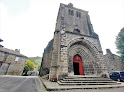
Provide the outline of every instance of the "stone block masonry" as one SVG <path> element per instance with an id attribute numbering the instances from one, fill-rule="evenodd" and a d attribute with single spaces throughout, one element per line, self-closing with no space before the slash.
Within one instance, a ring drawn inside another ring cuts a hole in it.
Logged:
<path id="1" fill-rule="evenodd" d="M 0 75 L 22 75 L 22 74 L 24 67 L 27 57 L 23 55 L 16 51 L 12 50 L 2 47 L 0 47 Z"/>
<path id="2" fill-rule="evenodd" d="M 120 56 L 118 56 L 112 53 L 110 49 L 106 49 L 106 54 L 104 56 L 104 60 L 106 67 L 107 65 L 107 70 L 109 73 L 113 71 L 124 71 L 124 63 L 120 58 Z"/>
<path id="3" fill-rule="evenodd" d="M 52 80 L 56 78 L 56 80 L 59 80 L 65 77 L 66 76 L 72 75 L 73 77 L 75 74 L 82 75 L 97 75 L 101 73 L 105 73 L 107 72 L 106 67 L 104 63 L 104 59 L 101 45 L 99 40 L 99 36 L 94 32 L 90 19 L 89 14 L 88 16 L 88 11 L 86 11 L 73 7 L 73 3 L 72 5 L 71 3 L 67 5 L 63 4 L 60 4 L 59 13 L 58 11 L 57 21 L 55 29 L 54 36 L 53 40 L 49 42 L 48 46 L 45 48 L 43 56 L 43 61 L 41 64 L 40 72 L 40 76 L 42 76 L 48 74 L 49 74 L 49 80 Z"/>

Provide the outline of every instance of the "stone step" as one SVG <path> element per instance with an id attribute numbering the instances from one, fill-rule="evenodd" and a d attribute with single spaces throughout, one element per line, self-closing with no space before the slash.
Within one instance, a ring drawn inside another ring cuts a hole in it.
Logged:
<path id="1" fill-rule="evenodd" d="M 58 84 L 61 85 L 117 85 L 121 83 L 63 83 L 59 81 L 58 80 Z"/>
<path id="2" fill-rule="evenodd" d="M 72 84 L 74 85 L 70 84 L 65 83 L 65 84 L 60 82 L 59 80 L 58 83 L 54 82 L 51 82 L 48 80 L 40 78 L 42 80 L 43 84 L 47 90 L 54 90 L 52 91 L 56 90 L 59 91 L 57 90 L 61 90 L 61 92 L 64 92 L 64 90 L 71 90 L 73 91 L 68 91 L 70 92 L 74 91 L 71 89 L 75 89 L 75 91 L 73 92 L 76 92 L 76 89 L 103 89 L 108 88 L 106 89 L 113 88 L 119 88 L 124 87 L 124 84 L 120 82 L 111 84 L 105 84 L 105 82 L 103 86 L 103 84 L 100 84 L 96 83 L 98 84 L 91 83 L 93 84 L 90 83 L 89 85 L 85 83 L 85 85 L 83 84 Z"/>
<path id="3" fill-rule="evenodd" d="M 118 83 L 114 81 L 68 81 L 60 80 L 61 83 Z"/>
<path id="4" fill-rule="evenodd" d="M 102 79 L 100 78 L 105 79 L 107 78 L 98 77 L 86 76 L 68 76 L 70 77 L 65 77 L 65 79 L 74 79 L 81 78 L 79 79 L 84 78 L 98 79 Z"/>
<path id="5" fill-rule="evenodd" d="M 121 84 L 108 78 L 104 78 L 95 76 L 69 76 L 67 77 L 66 77 L 59 81 L 58 82 L 59 85 L 114 85 Z"/>
<path id="6" fill-rule="evenodd" d="M 97 78 L 99 79 L 93 78 L 75 78 L 71 79 L 73 78 L 69 79 L 70 78 L 66 79 L 65 78 L 62 80 L 67 81 L 113 81 L 111 79 L 105 78 Z"/>

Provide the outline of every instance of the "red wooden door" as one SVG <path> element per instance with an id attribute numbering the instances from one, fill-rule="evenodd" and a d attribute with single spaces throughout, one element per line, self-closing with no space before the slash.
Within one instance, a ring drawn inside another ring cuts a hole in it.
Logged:
<path id="1" fill-rule="evenodd" d="M 81 57 L 79 55 L 75 55 L 73 58 L 73 62 L 75 63 L 79 63 L 79 71 L 80 75 L 83 75 L 83 65 Z"/>

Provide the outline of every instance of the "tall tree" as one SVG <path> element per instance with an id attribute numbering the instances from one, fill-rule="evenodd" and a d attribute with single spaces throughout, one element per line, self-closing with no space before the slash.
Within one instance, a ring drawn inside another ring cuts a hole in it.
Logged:
<path id="1" fill-rule="evenodd" d="M 118 51 L 118 52 L 121 56 L 121 57 L 124 62 L 124 28 L 122 28 L 119 33 L 117 37 L 116 38 L 116 44 Z"/>

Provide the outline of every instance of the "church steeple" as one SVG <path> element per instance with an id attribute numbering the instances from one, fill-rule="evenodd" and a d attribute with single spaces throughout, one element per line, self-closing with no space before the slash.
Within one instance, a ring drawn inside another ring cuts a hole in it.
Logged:
<path id="1" fill-rule="evenodd" d="M 61 4 L 60 5 L 59 12 L 58 14 L 56 26 L 56 30 L 60 30 L 64 29 L 66 31 L 74 33 L 79 34 L 90 36 L 97 36 L 96 32 L 95 34 L 93 30 L 93 29 L 88 13 L 88 11 L 86 11 L 73 7 L 73 4 L 71 3 L 67 4 L 69 5 Z"/>

